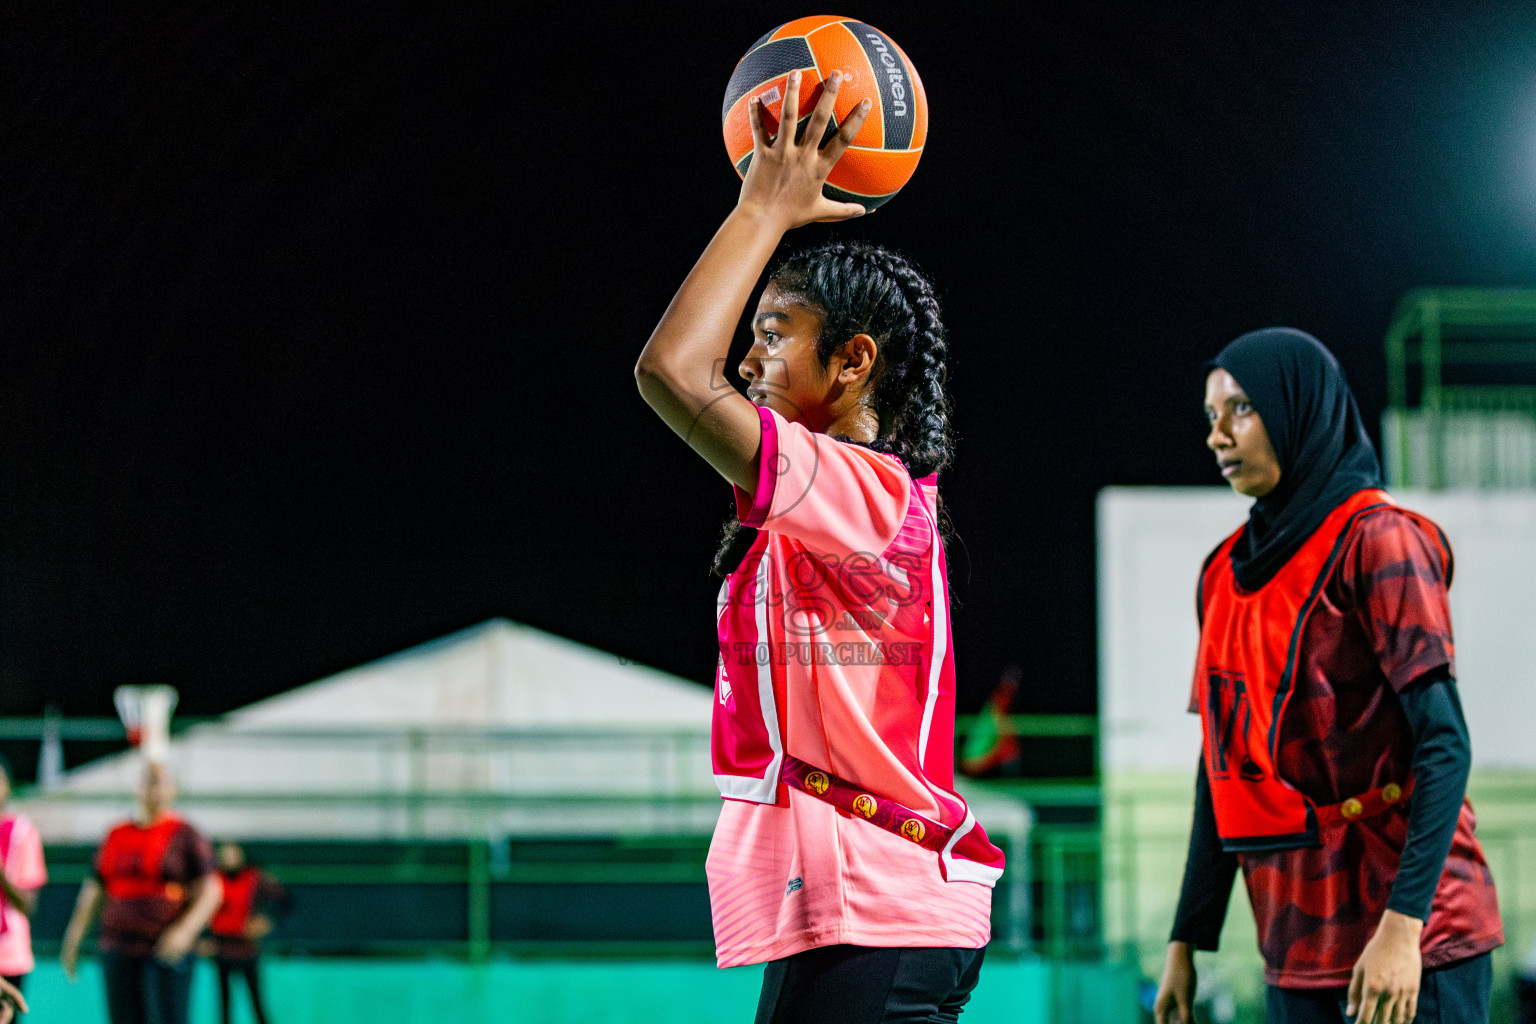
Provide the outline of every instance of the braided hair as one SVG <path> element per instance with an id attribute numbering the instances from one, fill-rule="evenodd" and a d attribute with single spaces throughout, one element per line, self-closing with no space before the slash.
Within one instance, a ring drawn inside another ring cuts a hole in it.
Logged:
<path id="1" fill-rule="evenodd" d="M 829 365 L 831 355 L 857 334 L 868 334 L 877 344 L 877 358 L 870 376 L 869 404 L 879 419 L 878 435 L 866 447 L 896 456 L 916 479 L 941 471 L 952 460 L 954 447 L 946 382 L 947 340 L 933 283 L 909 260 L 882 246 L 862 241 L 830 242 L 789 256 L 772 271 L 770 281 L 819 312 L 822 323 L 815 350 L 823 366 Z M 756 532 L 744 530 L 734 518 L 728 523 L 712 569 L 718 575 L 727 575 L 745 554 Z M 941 509 L 940 526 L 946 538 L 950 532 L 948 518 Z"/>

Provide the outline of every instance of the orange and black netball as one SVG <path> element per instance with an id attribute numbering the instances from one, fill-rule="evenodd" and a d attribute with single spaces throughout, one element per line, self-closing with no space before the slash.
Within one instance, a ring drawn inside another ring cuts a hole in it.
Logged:
<path id="1" fill-rule="evenodd" d="M 754 96 L 763 102 L 765 128 L 774 137 L 784 116 L 783 101 L 790 72 L 802 71 L 797 127 L 797 138 L 822 95 L 821 85 L 835 70 L 843 73 L 828 137 L 865 97 L 871 100 L 871 110 L 859 133 L 830 174 L 823 192 L 835 201 L 858 202 L 872 210 L 889 200 L 911 179 L 923 151 L 928 125 L 927 99 L 921 81 L 906 54 L 885 33 L 854 19 L 831 16 L 816 16 L 796 19 L 771 31 L 754 43 L 732 73 L 722 107 L 722 128 L 728 154 L 739 175 L 744 176 L 752 158 L 753 144 L 748 103 Z"/>

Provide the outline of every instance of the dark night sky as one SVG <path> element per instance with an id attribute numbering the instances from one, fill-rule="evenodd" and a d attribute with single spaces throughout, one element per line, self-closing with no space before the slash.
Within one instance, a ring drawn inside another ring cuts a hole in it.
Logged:
<path id="1" fill-rule="evenodd" d="M 719 100 L 735 59 L 766 28 L 807 11 L 735 4 L 610 12 L 572 4 L 535 17 L 490 4 L 422 15 L 326 3 L 326 14 L 234 16 L 217 4 L 177 15 L 104 14 L 53 4 L 0 20 L 0 713 L 110 714 L 110 688 L 124 682 L 171 681 L 189 714 L 223 710 L 500 614 L 705 682 L 713 666 L 710 558 L 729 492 L 639 401 L 630 372 L 639 347 L 737 192 L 718 132 Z M 900 40 L 924 77 L 933 113 L 928 153 L 907 191 L 866 222 L 799 233 L 865 236 L 911 252 L 941 284 L 950 329 L 960 454 L 943 486 L 965 548 L 953 555 L 962 708 L 973 708 L 1007 662 L 1027 665 L 1021 711 L 1091 711 L 1095 701 L 1093 498 L 1107 484 L 1219 484 L 1200 441 L 1199 365 L 1237 332 L 1279 322 L 1310 329 L 1337 351 L 1374 425 L 1385 397 L 1381 339 L 1395 300 L 1412 285 L 1536 283 L 1536 8 L 1314 3 L 1175 6 L 1128 4 L 844 7 Z"/>

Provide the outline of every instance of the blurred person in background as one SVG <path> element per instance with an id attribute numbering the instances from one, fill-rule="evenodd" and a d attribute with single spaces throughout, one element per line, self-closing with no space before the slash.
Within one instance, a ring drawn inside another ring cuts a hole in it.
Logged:
<path id="1" fill-rule="evenodd" d="M 30 920 L 36 909 L 38 892 L 48 879 L 39 832 L 30 820 L 9 811 L 8 804 L 12 789 L 12 777 L 10 763 L 0 756 L 0 975 L 20 992 L 25 978 L 35 966 L 31 945 Z"/>
<path id="2" fill-rule="evenodd" d="M 187 1024 L 193 945 L 221 902 L 222 888 L 209 841 L 171 811 L 177 789 L 167 766 L 153 761 L 145 765 L 138 788 L 136 817 L 111 829 L 96 855 L 93 874 L 84 881 L 61 945 L 60 962 L 67 979 L 75 980 L 80 944 L 99 911 L 101 920 L 98 942 L 111 1024 Z"/>
<path id="3" fill-rule="evenodd" d="M 1017 665 L 1006 668 L 983 708 L 974 718 L 971 728 L 965 735 L 961 751 L 960 768 L 966 774 L 973 777 L 1020 775 L 1022 750 L 1011 714 L 1012 703 L 1021 682 L 1021 670 Z"/>
<path id="4" fill-rule="evenodd" d="M 213 959 L 217 968 L 223 1024 L 231 1023 L 231 974 L 241 974 L 245 979 L 257 1024 L 268 1024 L 259 981 L 259 958 L 262 940 L 272 931 L 276 919 L 286 913 L 291 904 L 291 897 L 285 887 L 268 873 L 248 863 L 242 845 L 225 841 L 218 846 L 217 861 L 223 887 L 223 901 L 209 923 L 210 937 L 199 943 L 199 953 Z"/>

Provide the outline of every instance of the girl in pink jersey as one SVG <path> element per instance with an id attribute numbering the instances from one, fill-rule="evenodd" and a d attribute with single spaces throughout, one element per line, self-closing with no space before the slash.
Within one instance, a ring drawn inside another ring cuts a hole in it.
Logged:
<path id="1" fill-rule="evenodd" d="M 904 259 L 873 244 L 834 243 L 791 257 L 775 268 L 754 315 L 754 344 L 738 369 L 748 385 L 746 398 L 727 384 L 721 371 L 741 309 L 786 231 L 815 220 L 847 220 L 864 208 L 824 197 L 821 185 L 868 113 L 862 106 L 821 146 L 841 76 L 832 74 L 801 138 L 769 137 L 760 105 L 750 105 L 756 144 L 739 200 L 680 289 L 638 360 L 636 377 L 646 402 L 735 488 L 738 518 L 716 563 L 726 577 L 717 611 L 718 667 L 712 738 L 715 777 L 725 799 L 707 864 L 719 965 L 766 963 L 758 1022 L 954 1021 L 975 985 L 990 932 L 991 890 L 1004 860 L 953 788 L 954 671 L 936 479 L 952 452 L 944 382 L 945 338 L 931 284 Z M 797 109 L 799 77 L 787 87 L 783 108 Z"/>

